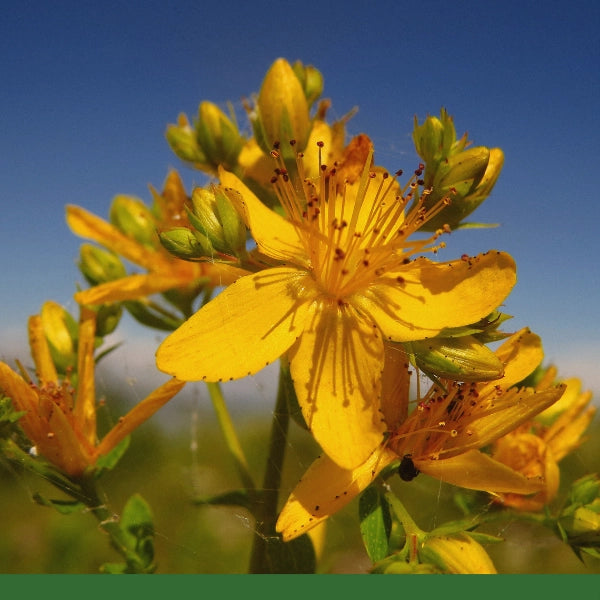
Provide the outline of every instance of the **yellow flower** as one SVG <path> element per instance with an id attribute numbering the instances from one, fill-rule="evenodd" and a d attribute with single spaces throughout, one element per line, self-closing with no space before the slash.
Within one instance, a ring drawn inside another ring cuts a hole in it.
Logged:
<path id="1" fill-rule="evenodd" d="M 83 306 L 78 331 L 77 358 L 77 382 L 75 390 L 68 379 L 60 381 L 52 358 L 41 316 L 36 314 L 29 319 L 29 341 L 39 383 L 35 385 L 26 373 L 21 376 L 4 363 L 0 361 L 0 390 L 11 399 L 14 410 L 25 413 L 20 419 L 20 425 L 35 448 L 36 455 L 44 457 L 66 474 L 72 477 L 81 476 L 87 468 L 93 467 L 99 457 L 107 454 L 124 438 L 168 401 L 184 386 L 184 382 L 172 379 L 158 388 L 129 412 L 98 444 L 96 434 L 96 413 L 94 383 L 94 355 L 95 313 Z"/>
<path id="2" fill-rule="evenodd" d="M 565 380 L 566 391 L 560 399 L 537 417 L 499 439 L 495 442 L 492 455 L 494 459 L 505 464 L 529 477 L 542 477 L 544 482 L 544 488 L 534 496 L 528 497 L 507 493 L 498 495 L 495 500 L 507 506 L 520 510 L 531 511 L 539 510 L 552 501 L 558 491 L 560 480 L 560 472 L 558 464 L 566 455 L 578 447 L 582 441 L 582 435 L 595 415 L 595 407 L 587 408 L 592 396 L 590 391 L 581 392 L 581 382 L 576 379 Z M 552 367 L 537 387 L 542 386 L 553 380 L 557 372 Z M 545 424 L 548 419 L 552 420 Z"/>
<path id="3" fill-rule="evenodd" d="M 113 225 L 77 206 L 67 205 L 67 223 L 75 234 L 93 240 L 129 261 L 147 271 L 147 273 L 136 273 L 100 284 L 75 294 L 76 302 L 89 305 L 141 299 L 151 295 L 173 289 L 190 290 L 198 286 L 200 280 L 208 280 L 212 286 L 226 285 L 247 272 L 228 265 L 204 262 L 200 263 L 183 261 L 168 253 L 160 244 L 155 230 L 165 229 L 177 225 L 187 224 L 184 207 L 187 197 L 180 178 L 176 171 L 171 171 L 168 175 L 162 195 L 152 190 L 158 214 L 154 223 L 150 223 L 148 228 L 152 234 L 150 242 L 145 243 L 131 235 L 127 235 Z"/>
<path id="4" fill-rule="evenodd" d="M 256 242 L 258 251 L 272 267 L 241 278 L 201 309 L 161 344 L 156 355 L 158 368 L 183 380 L 225 381 L 251 375 L 288 352 L 291 374 L 304 419 L 325 452 L 344 469 L 362 464 L 381 443 L 386 429 L 380 405 L 382 371 L 386 343 L 416 340 L 437 335 L 445 328 L 470 324 L 487 315 L 503 301 L 515 282 L 515 264 L 510 256 L 496 251 L 441 264 L 413 255 L 438 249 L 433 245 L 442 231 L 425 240 L 408 239 L 440 206 L 426 212 L 419 206 L 405 214 L 414 179 L 402 191 L 394 178 L 381 169 L 371 168 L 372 149 L 366 136 L 349 146 L 348 170 L 354 169 L 363 148 L 360 176 L 353 182 L 344 181 L 343 172 L 321 166 L 319 178 L 304 181 L 302 190 L 296 190 L 280 168 L 273 185 L 288 218 L 283 218 L 268 208 L 234 175 L 221 170 L 220 179 L 233 203 L 238 206 Z M 300 155 L 297 169 L 302 172 L 304 165 Z"/>
<path id="5" fill-rule="evenodd" d="M 547 408 L 562 395 L 565 385 L 550 386 L 542 390 L 514 387 L 538 365 L 543 356 L 540 338 L 526 329 L 510 337 L 496 352 L 505 365 L 505 377 L 494 382 L 460 384 L 445 380 L 446 391 L 434 385 L 408 418 L 390 432 L 387 440 L 374 451 L 362 465 L 352 469 L 345 469 L 326 456 L 319 457 L 311 466 L 289 498 L 278 519 L 277 529 L 287 541 L 304 533 L 340 509 L 367 487 L 385 467 L 401 459 L 400 473 L 406 480 L 422 472 L 449 483 L 468 488 L 500 493 L 532 494 L 544 487 L 540 478 L 530 479 L 479 450 Z M 388 416 L 387 406 L 406 404 L 408 385 L 396 386 L 396 395 L 382 406 L 388 423 L 398 417 Z"/>

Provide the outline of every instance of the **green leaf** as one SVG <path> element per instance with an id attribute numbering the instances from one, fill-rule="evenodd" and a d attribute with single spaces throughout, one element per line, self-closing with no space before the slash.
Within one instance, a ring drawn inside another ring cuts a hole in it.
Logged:
<path id="1" fill-rule="evenodd" d="M 128 565 L 125 563 L 105 563 L 101 565 L 100 570 L 101 573 L 110 574 L 124 574 L 129 573 Z"/>
<path id="2" fill-rule="evenodd" d="M 74 500 L 69 500 L 47 499 L 38 493 L 33 494 L 33 500 L 38 503 L 38 504 L 56 509 L 61 514 L 70 514 L 76 512 L 82 512 L 86 507 L 84 503 Z"/>
<path id="3" fill-rule="evenodd" d="M 117 464 L 125 453 L 129 446 L 130 436 L 127 436 L 108 453 L 108 454 L 100 456 L 96 462 L 97 471 L 95 476 L 97 477 L 105 470 L 112 470 Z"/>
<path id="4" fill-rule="evenodd" d="M 359 501 L 359 509 L 360 529 L 365 547 L 370 559 L 375 563 L 385 558 L 389 552 L 389 539 L 391 528 L 391 518 L 388 505 L 385 499 L 376 487 L 370 486 L 362 494 Z"/>
<path id="5" fill-rule="evenodd" d="M 154 533 L 153 516 L 149 505 L 139 494 L 135 494 L 130 497 L 124 508 L 120 521 L 120 526 L 124 533 L 128 543 L 129 548 L 134 551 L 141 560 L 145 568 L 153 570 L 154 548 L 153 541 Z"/>
<path id="6" fill-rule="evenodd" d="M 284 542 L 280 537 L 271 536 L 267 542 L 267 559 L 270 573 L 289 574 L 314 574 L 316 567 L 316 558 L 313 546 L 309 536 L 305 534 L 289 542 Z"/>
<path id="7" fill-rule="evenodd" d="M 235 491 L 230 491 L 217 495 L 204 498 L 197 498 L 193 500 L 194 504 L 203 505 L 239 506 L 251 510 L 252 508 L 252 504 L 245 490 L 233 490 Z"/>

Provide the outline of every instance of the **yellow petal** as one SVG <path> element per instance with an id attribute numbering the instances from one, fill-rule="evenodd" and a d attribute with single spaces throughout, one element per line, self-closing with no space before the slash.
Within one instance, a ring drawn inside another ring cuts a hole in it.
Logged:
<path id="1" fill-rule="evenodd" d="M 323 300 L 313 305 L 307 327 L 299 341 L 289 352 L 290 370 L 299 403 L 307 425 L 327 455 L 344 468 L 352 468 L 364 462 L 381 442 L 386 428 L 380 407 L 381 375 L 384 363 L 384 349 L 379 330 L 370 321 L 359 318 L 355 310 L 349 305 L 341 307 L 335 301 Z"/>
<path id="2" fill-rule="evenodd" d="M 385 347 L 385 360 L 382 381 L 382 390 L 381 407 L 389 431 L 394 431 L 407 419 L 410 387 L 410 375 L 411 371 L 408 357 L 402 346 L 388 343 Z"/>
<path id="3" fill-rule="evenodd" d="M 136 274 L 102 284 L 74 294 L 74 298 L 79 304 L 93 305 L 139 299 L 183 285 L 181 278 L 177 276 L 159 275 L 151 273 L 146 275 Z"/>
<path id="4" fill-rule="evenodd" d="M 565 388 L 564 384 L 558 386 L 539 392 L 534 391 L 529 388 L 518 390 L 514 388 L 496 400 L 489 408 L 484 411 L 484 416 L 475 419 L 466 427 L 459 431 L 458 435 L 447 444 L 447 457 L 468 449 L 480 448 L 489 444 L 529 420 L 556 401 L 562 394 Z"/>
<path id="5" fill-rule="evenodd" d="M 528 328 L 524 328 L 514 334 L 499 347 L 495 353 L 505 366 L 503 377 L 482 386 L 479 390 L 480 395 L 491 391 L 495 386 L 499 384 L 506 389 L 518 383 L 534 371 L 543 359 L 543 350 L 540 337 L 532 332 Z"/>
<path id="6" fill-rule="evenodd" d="M 353 302 L 369 314 L 382 330 L 386 338 L 395 341 L 411 341 L 434 336 L 447 327 L 456 327 L 471 324 L 486 316 L 502 303 L 516 282 L 516 268 L 513 259 L 506 253 L 491 251 L 473 258 L 443 263 L 434 263 L 424 258 L 417 259 L 389 277 L 354 298 Z M 396 275 L 402 278 L 402 283 L 396 282 Z"/>
<path id="7" fill-rule="evenodd" d="M 67 205 L 67 224 L 76 235 L 93 240 L 122 256 L 134 263 L 151 270 L 160 253 L 153 251 L 121 233 L 118 229 L 106 221 L 78 206 Z"/>
<path id="8" fill-rule="evenodd" d="M 543 489 L 543 481 L 539 479 L 528 479 L 520 473 L 476 450 L 471 450 L 451 458 L 438 460 L 413 458 L 413 462 L 420 471 L 440 480 L 455 485 L 466 488 L 491 492 L 498 492 L 528 494 L 537 492 Z"/>
<path id="9" fill-rule="evenodd" d="M 311 278 L 301 270 L 280 267 L 266 270 L 239 279 L 196 313 L 160 345 L 157 352 L 157 365 L 160 370 L 186 381 L 202 380 L 213 381 L 222 381 L 240 378 L 255 373 L 284 354 L 302 333 L 307 316 L 309 304 L 315 293 Z"/>
<path id="10" fill-rule="evenodd" d="M 29 318 L 28 323 L 28 328 L 29 342 L 32 356 L 36 368 L 36 372 L 39 380 L 42 385 L 49 382 L 58 383 L 58 377 L 56 369 L 52 359 L 47 339 L 44 333 L 43 323 L 40 315 L 34 315 Z"/>
<path id="11" fill-rule="evenodd" d="M 110 452 L 113 448 L 135 429 L 149 418 L 184 387 L 185 383 L 176 379 L 171 379 L 155 390 L 147 397 L 128 412 L 107 434 L 102 440 L 95 451 L 95 459 Z"/>
<path id="12" fill-rule="evenodd" d="M 290 261 L 295 264 L 305 264 L 306 252 L 294 227 L 291 223 L 263 204 L 239 178 L 219 167 L 219 178 L 226 194 L 243 218 L 246 224 L 250 229 L 260 251 L 266 255 L 279 260 Z"/>
<path id="13" fill-rule="evenodd" d="M 325 455 L 318 458 L 307 471 L 288 499 L 280 514 L 275 529 L 282 533 L 284 541 L 288 541 L 308 531 L 342 508 L 367 487 L 383 468 L 399 458 L 389 449 L 380 446 L 365 462 L 354 469 L 348 470 L 342 468 Z"/>
<path id="14" fill-rule="evenodd" d="M 81 432 L 91 447 L 96 444 L 96 417 L 95 394 L 95 372 L 94 349 L 96 318 L 96 313 L 90 309 L 83 306 L 81 310 L 78 341 L 77 391 L 73 415 Z"/>

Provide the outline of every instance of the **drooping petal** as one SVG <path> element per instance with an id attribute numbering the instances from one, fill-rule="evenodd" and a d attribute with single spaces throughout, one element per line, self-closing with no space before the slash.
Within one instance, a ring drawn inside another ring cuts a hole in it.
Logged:
<path id="1" fill-rule="evenodd" d="M 183 285 L 181 280 L 176 274 L 174 276 L 152 274 L 136 274 L 98 285 L 88 289 L 75 293 L 74 298 L 80 304 L 93 305 L 139 299 L 154 294 Z"/>
<path id="2" fill-rule="evenodd" d="M 470 450 L 452 458 L 435 460 L 429 459 L 417 459 L 413 456 L 413 462 L 420 471 L 440 480 L 460 487 L 491 492 L 527 494 L 538 492 L 543 488 L 543 482 L 539 479 L 528 479 L 520 473 L 493 459 L 489 456 L 476 450 Z"/>
<path id="3" fill-rule="evenodd" d="M 95 459 L 110 452 L 113 448 L 140 425 L 148 419 L 174 396 L 184 387 L 185 382 L 173 378 L 155 390 L 142 401 L 133 408 L 110 430 L 97 447 L 95 451 Z"/>
<path id="4" fill-rule="evenodd" d="M 479 390 L 480 394 L 488 393 L 498 384 L 506 389 L 518 383 L 533 372 L 543 359 L 544 354 L 540 337 L 527 328 L 524 328 L 514 334 L 497 349 L 495 353 L 505 366 L 503 378 L 483 385 Z"/>
<path id="5" fill-rule="evenodd" d="M 151 270 L 159 253 L 151 250 L 125 235 L 110 223 L 78 206 L 68 205 L 66 209 L 67 213 L 67 223 L 73 232 L 81 237 L 93 240 L 136 264 Z"/>
<path id="6" fill-rule="evenodd" d="M 388 429 L 392 431 L 398 428 L 406 419 L 408 412 L 410 385 L 410 364 L 407 354 L 401 345 L 386 343 L 385 348 L 385 360 L 382 381 L 382 391 L 381 406 Z"/>
<path id="7" fill-rule="evenodd" d="M 96 313 L 83 305 L 81 309 L 78 342 L 77 391 L 75 405 L 73 411 L 73 416 L 81 432 L 91 447 L 96 444 L 96 417 L 95 394 L 95 372 L 94 349 L 96 318 Z"/>
<path id="8" fill-rule="evenodd" d="M 288 541 L 308 531 L 342 508 L 367 487 L 386 466 L 398 459 L 397 454 L 380 445 L 364 463 L 351 470 L 342 468 L 325 455 L 321 456 L 311 465 L 288 499 L 279 516 L 275 529 L 282 533 L 284 541 Z"/>
<path id="9" fill-rule="evenodd" d="M 262 203 L 241 180 L 231 173 L 219 167 L 219 178 L 226 194 L 243 218 L 257 244 L 258 249 L 266 255 L 276 259 L 297 264 L 306 264 L 306 253 L 296 230 L 292 224 Z"/>
<path id="10" fill-rule="evenodd" d="M 160 370 L 186 381 L 202 380 L 213 381 L 223 381 L 240 378 L 255 373 L 284 354 L 302 333 L 308 313 L 308 308 L 316 293 L 312 279 L 304 272 L 288 268 L 278 267 L 240 278 L 197 312 L 178 329 L 164 340 L 157 352 L 157 365 Z"/>
<path id="11" fill-rule="evenodd" d="M 412 341 L 434 336 L 447 327 L 457 327 L 476 322 L 487 315 L 502 303 L 516 282 L 516 268 L 513 259 L 506 253 L 491 251 L 468 259 L 441 263 L 434 263 L 424 258 L 419 258 L 371 286 L 362 293 L 354 296 L 352 302 L 372 317 L 390 341 Z"/>
<path id="12" fill-rule="evenodd" d="M 304 332 L 289 354 L 291 376 L 306 423 L 326 454 L 344 468 L 353 468 L 365 461 L 381 442 L 386 428 L 380 405 L 382 367 L 384 363 L 384 349 L 379 330 L 373 323 L 360 317 L 350 305 L 339 306 L 335 300 L 320 300 L 314 304 Z"/>
<path id="13" fill-rule="evenodd" d="M 489 408 L 485 410 L 483 416 L 475 419 L 459 432 L 447 445 L 446 456 L 452 456 L 466 450 L 484 447 L 527 421 L 559 399 L 565 388 L 563 384 L 540 392 L 536 392 L 528 388 L 518 390 L 514 388 L 505 393 Z"/>

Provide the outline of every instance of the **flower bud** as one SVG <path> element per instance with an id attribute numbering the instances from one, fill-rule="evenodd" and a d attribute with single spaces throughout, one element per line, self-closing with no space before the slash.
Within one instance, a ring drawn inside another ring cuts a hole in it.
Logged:
<path id="1" fill-rule="evenodd" d="M 96 285 L 121 278 L 127 275 L 125 267 L 116 254 L 107 250 L 88 244 L 82 244 L 80 251 L 80 258 L 79 267 L 86 280 L 92 285 Z"/>
<path id="2" fill-rule="evenodd" d="M 77 364 L 77 350 L 78 324 L 68 312 L 58 304 L 52 301 L 48 301 L 43 304 L 40 313 L 43 331 L 49 345 L 52 359 L 57 369 L 60 373 L 65 373 L 68 368 L 75 368 Z"/>
<path id="3" fill-rule="evenodd" d="M 186 227 L 176 227 L 159 233 L 159 239 L 164 248 L 171 254 L 181 259 L 191 261 L 200 259 L 214 254 L 214 249 L 206 236 L 199 232 L 195 232 Z"/>
<path id="4" fill-rule="evenodd" d="M 466 135 L 457 142 L 456 137 L 456 133 L 452 118 L 445 109 L 441 110 L 440 118 L 429 116 L 426 118 L 422 125 L 418 125 L 418 120 L 415 115 L 414 126 L 412 137 L 417 152 L 425 162 L 428 170 L 434 173 L 440 161 L 448 157 L 453 153 L 460 151 L 464 148 L 467 142 Z"/>
<path id="5" fill-rule="evenodd" d="M 432 338 L 427 340 L 404 343 L 416 366 L 426 374 L 459 381 L 490 381 L 502 377 L 504 370 L 503 362 L 486 346 L 481 343 L 471 334 L 455 338 Z"/>
<path id="6" fill-rule="evenodd" d="M 419 558 L 422 562 L 434 564 L 445 573 L 458 574 L 493 574 L 497 572 L 488 554 L 481 545 L 466 533 L 460 533 L 450 536 L 435 536 L 427 537 L 418 550 Z"/>
<path id="7" fill-rule="evenodd" d="M 110 304 L 105 304 L 99 307 L 96 314 L 96 336 L 101 337 L 107 336 L 115 330 L 119 322 L 122 315 L 122 308 L 120 303 L 108 303 Z"/>
<path id="8" fill-rule="evenodd" d="M 203 170 L 208 170 L 208 160 L 198 144 L 196 133 L 190 125 L 185 115 L 180 114 L 177 125 L 169 125 L 165 134 L 167 141 L 173 151 L 181 160 L 191 163 L 197 168 Z"/>
<path id="9" fill-rule="evenodd" d="M 322 95 L 324 84 L 324 79 L 321 73 L 316 68 L 311 65 L 304 66 L 301 61 L 296 61 L 291 67 L 298 78 L 303 88 L 309 107 Z"/>
<path id="10" fill-rule="evenodd" d="M 306 145 L 310 131 L 309 107 L 303 86 L 289 63 L 284 59 L 280 58 L 275 61 L 264 78 L 257 102 L 256 111 L 251 117 L 256 139 L 265 153 L 270 152 L 276 142 L 281 144 L 282 150 L 286 151 L 291 140 L 296 140 L 296 151 L 303 151 Z"/>
<path id="11" fill-rule="evenodd" d="M 153 249 L 156 245 L 156 225 L 155 220 L 149 208 L 140 200 L 131 196 L 121 195 L 117 195 L 114 199 L 110 209 L 109 217 L 113 225 L 126 235 L 133 238 L 140 243 Z"/>
<path id="12" fill-rule="evenodd" d="M 192 210 L 188 216 L 191 223 L 198 231 L 209 239 L 215 250 L 222 253 L 235 256 L 245 248 L 246 236 L 245 225 L 229 199 L 220 188 L 214 186 L 209 190 L 202 188 L 196 188 L 192 194 Z"/>
<path id="13" fill-rule="evenodd" d="M 214 168 L 221 165 L 230 170 L 236 166 L 238 157 L 244 142 L 236 126 L 215 104 L 205 101 L 200 104 L 198 120 L 196 124 L 196 133 L 199 146 L 207 161 L 211 163 Z"/>

